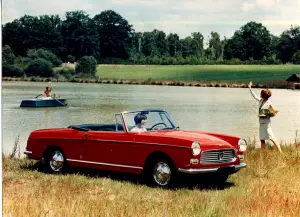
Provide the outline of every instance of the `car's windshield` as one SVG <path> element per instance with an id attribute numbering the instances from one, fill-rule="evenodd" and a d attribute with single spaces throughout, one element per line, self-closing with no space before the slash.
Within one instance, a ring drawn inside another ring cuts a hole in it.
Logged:
<path id="1" fill-rule="evenodd" d="M 163 111 L 140 111 L 138 112 L 133 112 L 125 113 L 124 116 L 125 123 L 127 127 L 128 131 L 130 131 L 135 127 L 142 121 L 138 122 L 137 121 L 137 117 L 142 117 L 142 119 L 146 119 L 146 121 L 144 121 L 138 126 L 145 128 L 147 131 L 152 130 L 158 130 L 175 129 L 175 125 L 172 121 L 167 112 Z"/>

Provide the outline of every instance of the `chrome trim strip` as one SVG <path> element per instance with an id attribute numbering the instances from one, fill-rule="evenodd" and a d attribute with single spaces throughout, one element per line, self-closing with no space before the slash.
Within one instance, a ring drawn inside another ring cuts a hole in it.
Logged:
<path id="1" fill-rule="evenodd" d="M 210 149 L 201 151 L 201 153 L 205 152 L 214 151 L 223 151 L 226 150 L 224 151 L 229 150 L 234 150 L 235 152 L 235 148 L 234 147 L 230 148 L 223 148 L 223 150 L 221 145 L 219 149 Z"/>
<path id="2" fill-rule="evenodd" d="M 155 145 L 162 146 L 166 146 L 178 148 L 185 148 L 190 149 L 190 147 L 182 146 L 176 146 L 165 144 L 154 143 L 144 142 L 127 141 L 113 140 L 106 140 L 98 139 L 95 141 L 104 142 L 112 142 L 127 143 L 143 144 Z"/>
<path id="3" fill-rule="evenodd" d="M 202 160 L 202 162 L 200 158 L 200 164 L 206 165 L 208 164 L 212 164 L 227 163 L 231 163 L 236 161 L 238 159 L 236 158 L 233 159 L 229 161 L 227 160 L 229 159 L 217 160 Z M 203 162 L 204 161 L 206 162 Z"/>
<path id="4" fill-rule="evenodd" d="M 26 149 L 23 153 L 27 155 L 31 155 L 32 153 L 32 151 L 28 151 Z"/>
<path id="5" fill-rule="evenodd" d="M 159 109 L 144 109 L 142 110 L 137 110 L 125 111 L 121 112 L 121 114 L 125 114 L 139 112 L 148 112 L 146 111 L 153 112 L 167 112 L 165 110 Z"/>
<path id="6" fill-rule="evenodd" d="M 216 172 L 221 168 L 225 168 L 228 166 L 220 166 L 222 167 L 205 168 L 194 169 L 194 168 L 189 169 L 179 168 L 178 171 L 185 173 L 192 174 L 203 173 Z M 246 167 L 247 165 L 244 163 L 240 163 L 237 165 L 232 165 L 227 167 L 234 168 L 236 172 L 237 171 L 241 169 Z"/>
<path id="7" fill-rule="evenodd" d="M 143 167 L 130 166 L 126 165 L 113 164 L 107 163 L 97 162 L 87 161 L 79 160 L 71 159 L 67 159 L 67 161 L 77 162 L 84 163 L 93 164 L 104 165 L 109 166 L 122 167 L 136 169 L 143 169 Z"/>

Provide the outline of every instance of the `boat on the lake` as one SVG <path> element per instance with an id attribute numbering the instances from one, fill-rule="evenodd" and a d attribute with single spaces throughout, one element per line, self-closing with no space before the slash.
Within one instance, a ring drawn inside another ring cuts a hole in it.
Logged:
<path id="1" fill-rule="evenodd" d="M 39 97 L 41 98 L 27 99 L 21 101 L 20 107 L 58 107 L 67 106 L 67 100 L 63 98 L 45 97 Z"/>

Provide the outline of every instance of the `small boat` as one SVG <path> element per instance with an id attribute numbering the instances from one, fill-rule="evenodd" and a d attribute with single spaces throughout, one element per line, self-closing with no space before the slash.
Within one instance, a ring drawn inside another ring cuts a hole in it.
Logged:
<path id="1" fill-rule="evenodd" d="M 67 106 L 67 100 L 63 98 L 59 98 L 45 97 L 40 97 L 42 98 L 26 99 L 21 101 L 20 107 L 56 107 Z"/>

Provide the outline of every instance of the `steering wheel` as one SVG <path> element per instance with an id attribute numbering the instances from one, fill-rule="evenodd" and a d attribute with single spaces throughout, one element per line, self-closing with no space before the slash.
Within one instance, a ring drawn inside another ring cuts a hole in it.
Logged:
<path id="1" fill-rule="evenodd" d="M 153 130 L 153 128 L 159 125 L 164 125 L 167 129 L 167 125 L 165 123 L 161 122 L 155 124 L 149 129 L 152 130 Z"/>

